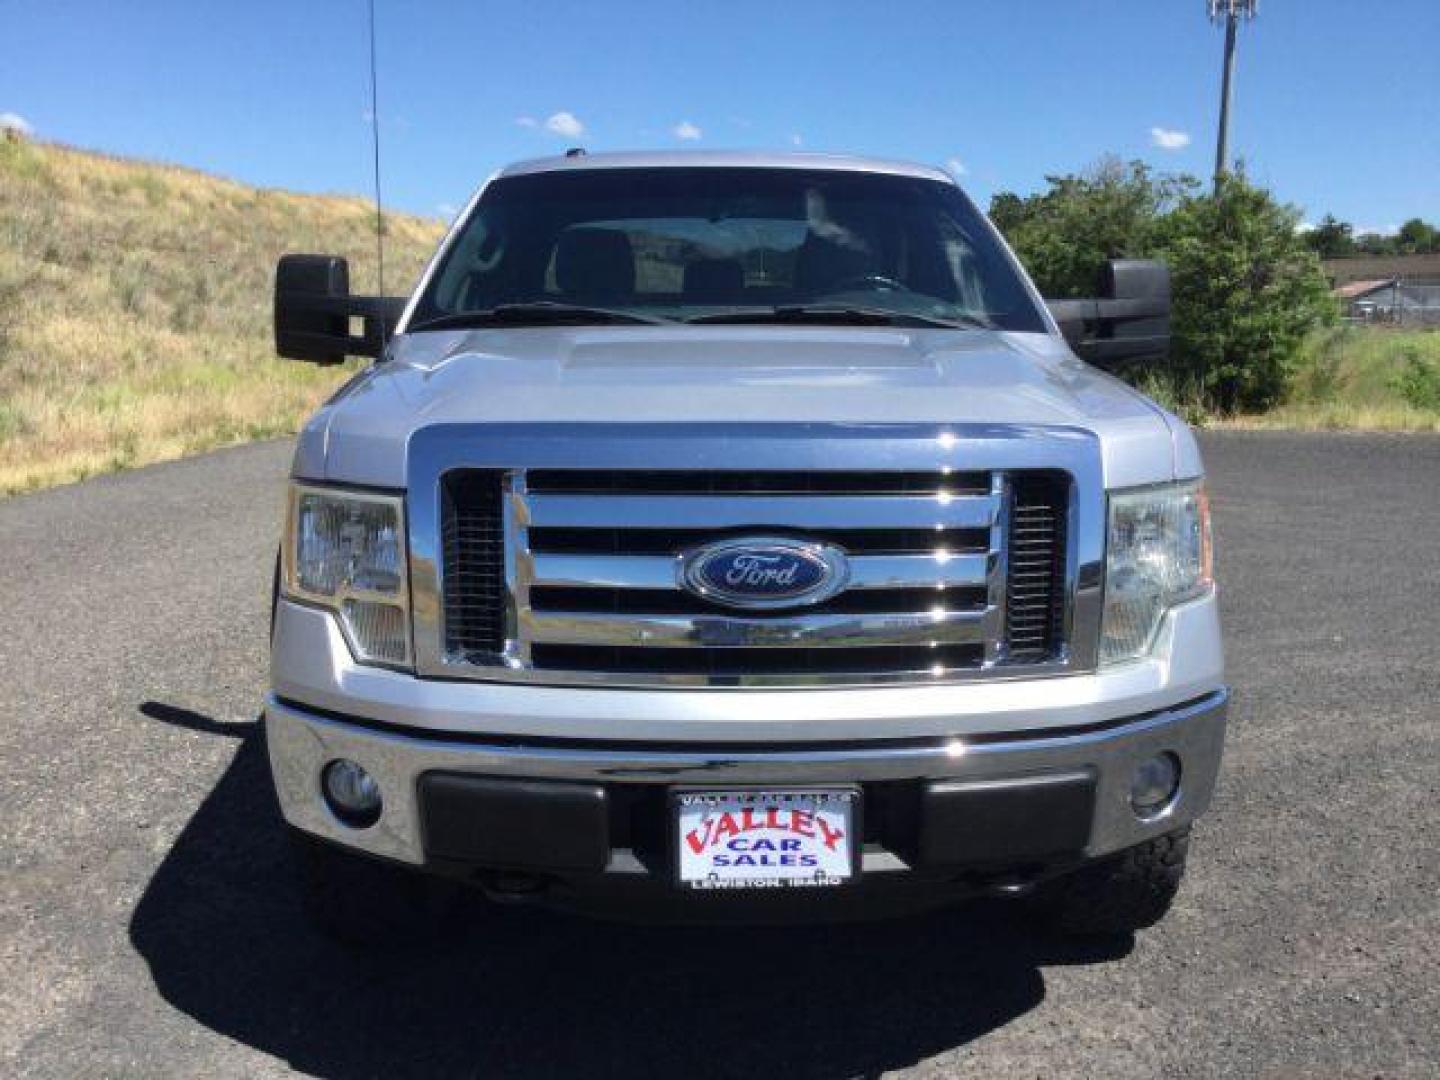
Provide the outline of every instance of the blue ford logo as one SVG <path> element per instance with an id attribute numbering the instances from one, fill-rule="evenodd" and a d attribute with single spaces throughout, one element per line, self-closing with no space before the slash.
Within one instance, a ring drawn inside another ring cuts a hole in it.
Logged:
<path id="1" fill-rule="evenodd" d="M 681 583 L 690 592 L 710 601 L 732 607 L 753 609 L 776 608 L 816 603 L 837 593 L 846 583 L 848 570 L 844 555 L 838 548 L 824 544 L 779 538 L 745 538 L 712 543 L 688 553 L 681 561 Z"/>

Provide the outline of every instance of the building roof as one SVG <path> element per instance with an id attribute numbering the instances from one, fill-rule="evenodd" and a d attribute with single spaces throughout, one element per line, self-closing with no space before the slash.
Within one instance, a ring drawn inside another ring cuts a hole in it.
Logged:
<path id="1" fill-rule="evenodd" d="M 1440 252 L 1422 254 L 1400 255 L 1364 255 L 1322 260 L 1323 270 L 1333 283 L 1340 284 L 1355 281 L 1368 281 L 1398 278 L 1408 282 L 1440 282 Z"/>
<path id="2" fill-rule="evenodd" d="M 1350 282 L 1332 289 L 1332 295 L 1339 299 L 1346 300 L 1353 300 L 1380 289 L 1393 287 L 1396 279 L 1376 279 Z"/>
<path id="3" fill-rule="evenodd" d="M 914 177 L 953 183 L 952 177 L 941 168 L 906 162 L 855 156 L 806 152 L 706 151 L 637 151 L 566 155 L 520 161 L 504 168 L 500 176 L 513 176 L 555 171 L 575 171 L 599 169 L 689 167 L 746 167 L 812 169 L 878 173 Z"/>

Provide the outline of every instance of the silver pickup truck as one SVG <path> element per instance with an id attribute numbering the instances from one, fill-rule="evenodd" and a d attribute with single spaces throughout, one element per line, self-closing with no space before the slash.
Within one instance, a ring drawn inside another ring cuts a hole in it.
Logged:
<path id="1" fill-rule="evenodd" d="M 297 444 L 276 584 L 265 730 L 279 803 L 294 836 L 311 911 L 331 930 L 354 939 L 423 928 L 458 881 L 498 899 L 692 916 L 885 910 L 979 894 L 1014 896 L 1062 932 L 1118 934 L 1151 925 L 1168 910 L 1184 869 L 1190 825 L 1212 799 L 1227 708 L 1202 462 L 1187 426 L 1100 368 L 1162 358 L 1168 343 L 1169 279 L 1161 264 L 1112 262 L 1092 299 L 1045 303 L 990 222 L 943 171 L 887 161 L 816 155 L 572 153 L 509 167 L 487 181 L 457 218 L 409 299 L 351 295 L 343 258 L 287 255 L 276 272 L 277 351 L 311 363 L 374 356 L 306 425 Z"/>

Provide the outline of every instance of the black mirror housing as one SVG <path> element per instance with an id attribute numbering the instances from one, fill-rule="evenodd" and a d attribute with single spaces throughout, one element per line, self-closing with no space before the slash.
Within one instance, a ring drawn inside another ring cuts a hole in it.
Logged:
<path id="1" fill-rule="evenodd" d="M 276 353 L 281 357 L 323 364 L 338 364 L 348 356 L 379 357 L 406 303 L 403 297 L 356 296 L 349 292 L 348 262 L 341 256 L 287 253 L 277 263 L 274 299 L 274 328 Z M 352 335 L 349 322 L 355 317 L 362 319 L 362 334 Z"/>
<path id="2" fill-rule="evenodd" d="M 1170 340 L 1170 274 L 1163 261 L 1124 259 L 1108 261 L 1103 270 L 1099 297 L 1092 299 L 1046 301 L 1064 336 L 1078 356 L 1097 366 L 1109 367 L 1132 363 L 1162 361 L 1168 356 Z"/>

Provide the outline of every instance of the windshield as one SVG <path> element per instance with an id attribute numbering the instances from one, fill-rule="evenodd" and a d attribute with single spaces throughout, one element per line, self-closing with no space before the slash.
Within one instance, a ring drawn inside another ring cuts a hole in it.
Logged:
<path id="1" fill-rule="evenodd" d="M 801 316 L 806 323 L 905 320 L 1043 332 L 1045 325 L 1014 267 L 972 204 L 952 185 L 928 179 L 874 173 L 786 168 L 669 167 L 563 170 L 494 180 L 452 244 L 416 308 L 410 329 L 464 324 L 466 315 L 501 317 L 505 326 L 550 322 L 561 312 L 568 323 L 681 320 L 742 322 Z"/>

